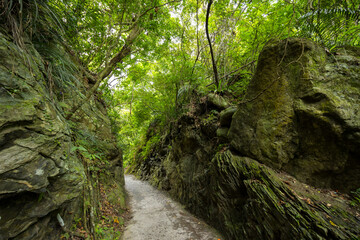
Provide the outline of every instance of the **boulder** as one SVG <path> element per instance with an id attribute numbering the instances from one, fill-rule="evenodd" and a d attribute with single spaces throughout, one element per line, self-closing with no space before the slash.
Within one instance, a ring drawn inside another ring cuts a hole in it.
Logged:
<path id="1" fill-rule="evenodd" d="M 231 106 L 220 112 L 220 125 L 223 127 L 230 127 L 230 126 L 232 119 L 233 114 L 236 112 L 237 108 L 236 106 Z"/>
<path id="2" fill-rule="evenodd" d="M 222 110 L 228 108 L 230 104 L 221 96 L 217 94 L 211 93 L 207 95 L 208 101 L 208 103 L 210 106 L 211 107 Z"/>
<path id="3" fill-rule="evenodd" d="M 267 44 L 260 55 L 256 72 L 249 86 L 245 99 L 233 117 L 229 133 L 231 144 L 241 155 L 250 157 L 275 168 L 285 170 L 300 180 L 318 187 L 329 187 L 346 192 L 360 187 L 360 136 L 360 86 L 359 82 L 360 74 L 360 52 L 358 48 L 338 49 L 335 54 L 327 54 L 323 48 L 308 40 L 302 39 L 289 39 L 281 41 L 272 41 Z"/>

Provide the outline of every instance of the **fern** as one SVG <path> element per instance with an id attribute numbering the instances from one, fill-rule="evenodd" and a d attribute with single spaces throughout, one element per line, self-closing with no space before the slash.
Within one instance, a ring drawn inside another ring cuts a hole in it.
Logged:
<path id="1" fill-rule="evenodd" d="M 25 48 L 24 37 L 37 38 L 48 41 L 48 40 L 53 38 L 60 39 L 63 32 L 63 28 L 59 17 L 62 13 L 57 12 L 56 8 L 52 7 L 47 0 L 34 0 L 30 1 L 20 0 L 1 0 L 2 9 L 0 13 L 0 19 L 3 24 L 0 24 L 11 32 L 14 40 L 20 48 Z"/>
<path id="2" fill-rule="evenodd" d="M 55 85 L 60 89 L 66 86 L 71 87 L 76 90 L 74 83 L 78 81 L 75 76 L 78 71 L 77 67 L 64 51 L 55 43 L 39 42 L 36 41 L 34 44 L 35 47 L 42 57 L 44 61 L 46 61 L 48 71 L 49 75 L 53 78 Z"/>
<path id="3" fill-rule="evenodd" d="M 359 23 L 360 17 L 360 10 L 358 9 L 345 8 L 340 6 L 341 7 L 325 8 L 319 8 L 315 10 L 304 13 L 299 20 L 299 28 L 302 36 L 306 37 L 311 38 L 318 41 L 328 47 L 333 48 L 339 45 L 351 45 L 356 46 L 360 45 L 359 38 L 360 40 L 360 27 Z"/>

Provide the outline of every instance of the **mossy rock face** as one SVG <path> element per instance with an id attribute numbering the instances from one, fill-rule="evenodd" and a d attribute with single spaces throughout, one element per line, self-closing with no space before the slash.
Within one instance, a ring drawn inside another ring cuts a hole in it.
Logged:
<path id="1" fill-rule="evenodd" d="M 228 239 L 350 239 L 355 238 L 360 232 L 360 224 L 358 219 L 342 208 L 332 207 L 327 207 L 325 203 L 318 201 L 309 203 L 297 193 L 286 185 L 277 173 L 265 166 L 250 158 L 237 156 L 228 151 L 217 154 L 212 160 L 209 170 L 211 178 L 208 188 L 208 203 L 213 209 L 208 212 L 210 219 L 226 233 Z"/>
<path id="2" fill-rule="evenodd" d="M 65 121 L 50 98 L 43 73 L 44 67 L 39 56 L 31 45 L 27 46 L 28 52 L 21 51 L 1 34 L 0 39 L 0 47 L 2 59 L 0 66 L 0 148 L 0 239 L 31 239 L 44 236 L 54 230 L 50 227 L 43 227 L 49 225 L 56 226 L 54 218 L 50 217 L 53 211 L 60 211 L 65 204 L 77 198 L 82 190 L 84 179 L 84 172 L 81 162 L 74 156 L 70 155 L 71 141 L 69 131 Z"/>
<path id="3" fill-rule="evenodd" d="M 232 119 L 232 117 L 236 111 L 237 109 L 237 107 L 235 106 L 231 106 L 220 112 L 220 125 L 223 127 L 230 127 Z"/>
<path id="4" fill-rule="evenodd" d="M 222 110 L 227 108 L 231 105 L 221 96 L 213 93 L 209 93 L 211 94 L 208 94 L 207 99 L 209 106 L 209 107 L 213 107 Z"/>
<path id="5" fill-rule="evenodd" d="M 209 113 L 192 114 L 181 116 L 154 147 L 145 158 L 138 158 L 134 169 L 141 178 L 168 192 L 182 203 L 192 212 L 220 230 L 227 239 L 357 239 L 360 234 L 359 213 L 350 206 L 346 196 L 333 191 L 334 197 L 326 190 L 314 188 L 301 182 L 285 172 L 271 169 L 275 168 L 283 169 L 309 183 L 319 186 L 341 186 L 344 191 L 359 187 L 357 158 L 359 151 L 356 108 L 351 108 L 346 101 L 352 102 L 356 107 L 359 102 L 358 87 L 354 78 L 350 77 L 344 84 L 350 96 L 332 99 L 323 96 L 339 95 L 341 88 L 317 87 L 337 80 L 335 67 L 326 70 L 329 64 L 341 63 L 340 59 L 334 60 L 318 46 L 306 40 L 290 39 L 289 41 L 269 43 L 260 57 L 257 73 L 248 91 L 246 100 L 256 99 L 240 106 L 232 118 L 231 127 L 227 136 L 231 135 L 231 147 L 226 141 L 226 129 L 218 121 L 228 110 L 221 111 L 220 116 L 211 118 Z M 358 57 L 350 55 L 342 56 L 340 49 L 336 58 L 341 56 L 345 59 L 344 68 L 352 69 L 349 75 L 354 76 Z M 258 95 L 266 86 L 270 87 L 262 95 Z M 328 71 L 328 76 L 324 79 L 324 72 Z M 352 54 L 357 51 L 346 51 Z M 287 50 L 282 49 L 287 44 Z"/>
<path id="6" fill-rule="evenodd" d="M 218 137 L 221 142 L 227 142 L 227 137 L 228 131 L 229 129 L 225 127 L 220 127 L 222 128 L 218 128 L 216 132 L 217 137 Z"/>
<path id="7" fill-rule="evenodd" d="M 56 219 L 57 212 L 62 216 L 68 227 L 75 214 L 69 214 L 69 212 L 75 213 L 79 210 L 85 178 L 84 168 L 81 160 L 69 150 L 80 140 L 82 133 L 85 139 L 93 139 L 93 143 L 112 161 L 112 166 L 116 171 L 118 181 L 123 184 L 122 162 L 121 153 L 116 147 L 111 132 L 110 122 L 106 115 L 105 109 L 93 98 L 83 106 L 73 122 L 64 120 L 65 112 L 59 100 L 66 102 L 70 109 L 80 98 L 79 92 L 86 90 L 83 83 L 75 77 L 71 85 L 74 90 L 70 91 L 66 86 L 59 86 L 51 88 L 48 73 L 39 54 L 31 44 L 27 44 L 26 51 L 20 49 L 6 36 L 0 33 L 0 54 L 2 59 L 0 63 L 0 240 L 7 239 L 59 239 L 59 235 L 62 231 Z M 61 94 L 66 93 L 63 100 L 56 98 Z M 79 130 L 80 134 L 75 135 L 73 129 Z"/>
<path id="8" fill-rule="evenodd" d="M 335 54 L 327 54 L 324 49 L 310 41 L 302 39 L 289 39 L 281 41 L 272 41 L 266 45 L 259 58 L 257 69 L 254 77 L 250 84 L 245 99 L 246 103 L 239 106 L 239 110 L 235 113 L 229 132 L 229 138 L 233 147 L 243 155 L 256 159 L 270 166 L 287 171 L 299 179 L 316 186 L 334 188 L 346 192 L 360 187 L 360 126 L 360 85 L 358 80 L 360 76 L 359 66 L 360 62 L 359 49 L 338 49 Z"/>
<path id="9" fill-rule="evenodd" d="M 164 156 L 152 155 L 150 159 L 141 164 L 139 173 L 142 178 L 149 180 L 151 184 L 161 189 L 166 190 L 183 204 L 192 212 L 205 220 L 223 233 L 226 239 L 326 239 L 351 239 L 360 234 L 360 223 L 354 213 L 347 208 L 347 203 L 338 205 L 328 202 L 316 189 L 311 190 L 311 197 L 304 195 L 312 187 L 299 183 L 295 183 L 306 190 L 302 192 L 288 186 L 291 177 L 285 174 L 280 174 L 251 158 L 239 156 L 228 150 L 222 150 L 217 153 L 213 152 L 217 144 L 207 140 L 207 136 L 202 134 L 194 125 L 184 125 L 181 121 L 177 123 L 183 126 L 181 130 L 174 135 L 171 149 Z M 183 146 L 188 143 L 187 137 L 197 135 L 191 143 L 193 152 Z"/>

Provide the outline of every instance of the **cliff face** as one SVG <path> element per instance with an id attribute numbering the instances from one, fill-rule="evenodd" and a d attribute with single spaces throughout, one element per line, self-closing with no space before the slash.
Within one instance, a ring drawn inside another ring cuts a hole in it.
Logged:
<path id="1" fill-rule="evenodd" d="M 360 49 L 354 48 L 340 49 L 333 54 L 328 54 L 321 48 L 310 41 L 295 39 L 291 39 L 280 43 L 276 42 L 269 43 L 262 52 L 258 63 L 256 75 L 250 85 L 245 100 L 250 102 L 241 106 L 234 116 L 229 133 L 231 144 L 242 155 L 248 156 L 275 168 L 284 170 L 290 173 L 300 180 L 319 187 L 329 187 L 347 192 L 360 187 L 360 110 Z M 267 88 L 265 92 L 255 100 L 257 94 Z"/>
<path id="2" fill-rule="evenodd" d="M 153 185 L 168 191 L 194 213 L 205 219 L 224 234 L 229 239 L 351 239 L 360 235 L 359 213 L 357 208 L 353 208 L 347 195 L 330 189 L 317 189 L 313 187 L 335 187 L 345 192 L 359 188 L 359 142 L 357 137 L 359 132 L 359 116 L 358 112 L 360 88 L 359 80 L 359 49 L 340 50 L 334 55 L 330 55 L 312 42 L 300 39 L 268 43 L 261 54 L 255 76 L 250 85 L 244 103 L 236 107 L 228 107 L 219 96 L 211 95 L 192 104 L 191 110 L 173 123 L 168 131 L 147 155 L 139 154 L 133 169 L 140 177 L 150 181 Z M 148 133 L 149 143 L 157 131 L 156 127 L 151 127 Z"/>
<path id="3" fill-rule="evenodd" d="M 87 180 L 84 164 L 85 159 L 74 151 L 74 146 L 84 146 L 89 154 L 101 153 L 104 159 L 110 161 L 114 169 L 113 174 L 122 182 L 122 167 L 121 152 L 117 149 L 105 108 L 99 101 L 94 98 L 84 105 L 81 111 L 69 121 L 65 120 L 66 111 L 82 98 L 86 90 L 81 75 L 74 64 L 73 69 L 67 68 L 63 62 L 44 59 L 30 42 L 26 43 L 26 49 L 22 49 L 15 45 L 10 37 L 0 32 L 0 194 L 0 239 L 59 239 L 60 228 L 57 218 L 58 213 L 64 220 L 67 228 L 82 206 L 84 186 Z M 39 49 L 59 54 L 60 58 L 70 62 L 69 56 L 58 46 L 49 45 L 49 49 Z"/>

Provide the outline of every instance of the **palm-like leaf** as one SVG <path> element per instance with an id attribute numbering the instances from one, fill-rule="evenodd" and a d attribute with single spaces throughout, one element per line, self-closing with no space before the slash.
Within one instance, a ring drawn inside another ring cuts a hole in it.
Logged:
<path id="1" fill-rule="evenodd" d="M 299 19 L 299 29 L 302 36 L 308 37 L 318 41 L 329 47 L 334 47 L 338 45 L 360 45 L 360 27 L 359 23 L 360 17 L 360 10 L 340 7 L 336 7 L 332 8 L 327 8 L 319 9 L 307 12 Z"/>

